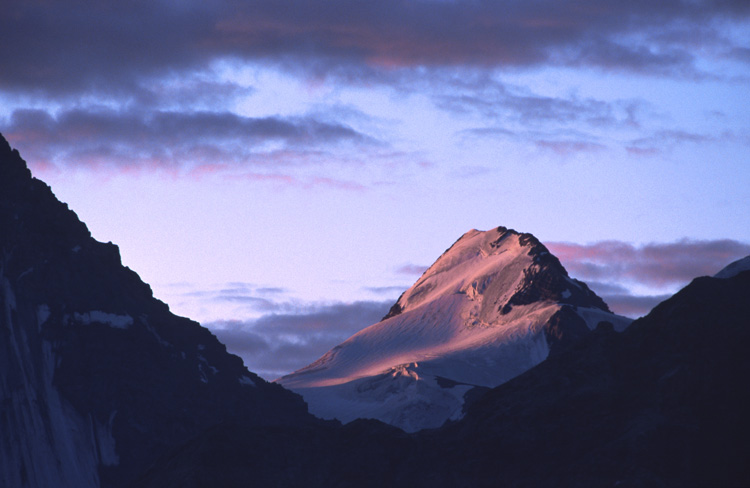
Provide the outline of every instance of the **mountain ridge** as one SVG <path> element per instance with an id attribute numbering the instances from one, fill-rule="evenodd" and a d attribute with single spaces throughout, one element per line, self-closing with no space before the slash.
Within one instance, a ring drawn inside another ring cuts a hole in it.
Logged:
<path id="1" fill-rule="evenodd" d="M 556 313 L 574 314 L 589 331 L 559 348 L 549 344 L 547 359 L 464 405 L 465 416 L 448 421 L 443 427 L 411 434 L 374 420 L 355 420 L 343 426 L 310 418 L 301 398 L 250 373 L 210 332 L 192 321 L 172 315 L 134 271 L 122 266 L 117 245 L 95 241 L 84 224 L 41 181 L 34 179 L 22 159 L 0 135 L 0 478 L 0 485 L 18 487 L 102 487 L 319 486 L 513 486 L 750 486 L 750 416 L 750 362 L 745 351 L 750 340 L 750 256 L 729 265 L 715 276 L 698 278 L 618 334 L 609 322 L 596 319 L 604 310 L 565 303 Z M 377 379 L 387 386 L 425 376 L 442 390 L 471 386 L 443 376 L 425 374 L 423 364 L 404 363 L 391 366 L 393 374 Z M 475 305 L 491 283 L 469 280 L 456 287 L 455 301 L 471 296 Z M 506 314 L 500 313 L 513 296 L 512 292 L 487 309 L 504 318 L 546 307 L 513 303 Z M 405 300 L 405 312 L 387 320 L 396 321 L 420 308 Z M 538 293 L 564 294 L 554 286 Z M 544 330 L 555 330 L 551 314 Z M 560 339 L 571 335 L 567 324 Z"/>
<path id="2" fill-rule="evenodd" d="M 533 235 L 499 227 L 489 231 L 469 230 L 448 248 L 397 301 L 382 321 L 364 329 L 332 349 L 310 365 L 275 381 L 303 395 L 314 415 L 348 422 L 358 417 L 377 418 L 409 431 L 438 426 L 447 419 L 458 419 L 462 413 L 466 394 L 473 386 L 494 387 L 539 363 L 551 352 L 578 338 L 604 320 L 617 325 L 618 330 L 624 329 L 631 320 L 612 314 L 606 304 L 582 282 L 572 279 L 557 258 Z"/>
<path id="3" fill-rule="evenodd" d="M 49 186 L 33 177 L 21 157 L 0 134 L 0 337 L 0 404 L 4 405 L 0 423 L 0 485 L 19 487 L 75 487 L 122 486 L 169 448 L 183 443 L 210 426 L 229 421 L 252 424 L 303 424 L 316 422 L 298 396 L 247 371 L 239 357 L 229 354 L 213 334 L 193 321 L 173 315 L 166 304 L 154 298 L 151 288 L 133 271 L 122 265 L 117 245 L 96 241 L 74 212 L 56 199 Z"/>
<path id="4" fill-rule="evenodd" d="M 489 392 L 470 406 L 464 417 L 441 428 L 408 434 L 373 420 L 357 420 L 342 427 L 276 430 L 219 426 L 176 450 L 134 484 L 133 488 L 175 488 L 188 478 L 197 487 L 243 487 L 250 480 L 286 486 L 331 487 L 455 487 L 614 486 L 697 487 L 713 486 L 742 487 L 750 485 L 750 466 L 746 463 L 750 448 L 750 392 L 745 386 L 750 379 L 750 362 L 745 351 L 750 340 L 750 270 L 725 279 L 699 277 L 619 334 L 608 324 L 602 324 L 573 345 Z M 289 455 L 299 460 L 291 470 L 279 461 Z"/>

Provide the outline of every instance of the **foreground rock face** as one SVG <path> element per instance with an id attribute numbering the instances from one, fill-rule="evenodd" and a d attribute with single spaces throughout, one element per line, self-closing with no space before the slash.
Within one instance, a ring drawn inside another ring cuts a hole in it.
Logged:
<path id="1" fill-rule="evenodd" d="M 276 381 L 304 396 L 313 414 L 346 422 L 359 418 L 375 418 L 408 431 L 438 427 L 446 421 L 459 419 L 465 407 L 465 395 L 476 386 L 494 387 L 520 374 L 544 360 L 552 352 L 576 341 L 602 321 L 611 322 L 621 331 L 630 323 L 629 319 L 612 314 L 605 303 L 583 283 L 570 278 L 560 262 L 533 236 L 502 227 L 484 232 L 473 230 L 465 234 L 434 263 L 413 286 L 403 294 L 382 321 L 358 333 L 310 365 Z"/>
<path id="2" fill-rule="evenodd" d="M 224 346 L 207 330 L 192 321 L 173 315 L 165 304 L 153 298 L 151 290 L 132 270 L 122 266 L 116 245 L 96 242 L 76 215 L 55 198 L 48 186 L 32 177 L 20 155 L 0 136 L 0 406 L 0 486 L 19 487 L 89 487 L 122 485 L 155 461 L 165 450 L 181 444 L 212 425 L 227 421 L 250 425 L 290 425 L 311 422 L 300 397 L 247 371 L 238 357 L 228 354 Z"/>
<path id="3" fill-rule="evenodd" d="M 282 486 L 334 487 L 343 486 L 445 487 L 624 486 L 685 487 L 721 486 L 750 487 L 750 415 L 750 358 L 746 352 L 750 339 L 750 270 L 720 278 L 698 278 L 620 334 L 604 324 L 574 344 L 521 375 L 492 390 L 474 403 L 463 419 L 442 428 L 410 435 L 375 421 L 356 421 L 339 428 L 282 429 L 217 427 L 178 449 L 134 485 L 140 487 L 214 486 L 240 487 L 254 481 Z"/>

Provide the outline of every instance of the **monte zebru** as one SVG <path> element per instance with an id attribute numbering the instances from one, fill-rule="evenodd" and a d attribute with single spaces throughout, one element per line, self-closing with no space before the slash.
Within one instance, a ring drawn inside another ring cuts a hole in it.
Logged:
<path id="1" fill-rule="evenodd" d="M 578 339 L 603 321 L 612 323 L 617 331 L 625 329 L 631 320 L 612 314 L 605 303 L 582 282 L 570 278 L 560 262 L 534 236 L 501 227 L 487 232 L 473 230 L 465 234 L 434 263 L 411 288 L 404 293 L 382 321 L 359 332 L 308 366 L 276 381 L 304 396 L 313 414 L 346 422 L 359 418 L 375 418 L 409 431 L 441 426 L 446 420 L 460 418 L 469 392 L 476 387 L 495 387 L 540 363 L 551 353 Z"/>

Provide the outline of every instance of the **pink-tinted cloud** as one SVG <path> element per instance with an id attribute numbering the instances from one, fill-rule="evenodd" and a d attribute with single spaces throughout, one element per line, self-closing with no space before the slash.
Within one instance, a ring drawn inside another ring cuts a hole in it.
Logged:
<path id="1" fill-rule="evenodd" d="M 620 241 L 605 241 L 587 245 L 559 242 L 547 243 L 548 249 L 558 257 L 572 276 L 586 281 L 626 282 L 654 287 L 667 287 L 686 284 L 695 277 L 714 274 L 731 262 L 750 253 L 750 244 L 728 239 L 714 240 L 693 240 L 686 239 L 671 243 L 655 243 L 638 246 Z"/>
<path id="2" fill-rule="evenodd" d="M 728 239 L 716 240 L 685 240 L 669 243 L 654 243 L 637 246 L 623 241 L 606 241 L 585 245 L 562 242 L 545 243 L 551 252 L 558 257 L 571 276 L 586 282 L 593 291 L 603 298 L 613 312 L 635 318 L 645 315 L 656 305 L 670 296 L 667 292 L 687 284 L 695 277 L 713 275 L 734 260 L 750 254 L 750 244 Z M 654 294 L 635 294 L 632 288 L 644 287 L 654 290 Z"/>
<path id="3" fill-rule="evenodd" d="M 220 60 L 265 63 L 351 80 L 382 77 L 389 70 L 420 67 L 508 67 L 550 65 L 581 65 L 659 74 L 694 75 L 699 71 L 695 53 L 710 57 L 732 51 L 742 58 L 743 47 L 722 33 L 723 25 L 746 22 L 750 14 L 747 1 L 699 1 L 669 0 L 654 2 L 607 0 L 584 0 L 573 3 L 548 0 L 536 2 L 382 0 L 375 2 L 290 0 L 278 3 L 259 0 L 219 0 L 212 2 L 126 2 L 102 1 L 94 5 L 83 0 L 42 1 L 38 0 L 7 0 L 0 18 L 0 66 L 0 86 L 25 93 L 70 94 L 89 92 L 116 94 L 143 92 L 154 79 L 199 71 Z"/>
<path id="4" fill-rule="evenodd" d="M 401 266 L 396 269 L 396 273 L 407 275 L 421 276 L 427 269 L 429 267 L 427 266 L 412 264 L 406 264 Z"/>
<path id="5" fill-rule="evenodd" d="M 125 169 L 156 169 L 177 172 L 183 171 L 195 178 L 209 174 L 233 172 L 247 173 L 249 178 L 278 179 L 278 172 L 272 169 L 285 166 L 320 165 L 332 151 L 372 148 L 380 145 L 375 140 L 341 123 L 324 122 L 314 117 L 244 117 L 228 112 L 186 111 L 165 111 L 134 108 L 119 110 L 98 108 L 61 110 L 55 115 L 40 109 L 15 110 L 6 125 L 0 129 L 13 145 L 20 148 L 32 164 L 38 161 L 45 166 L 114 168 Z M 352 189 L 358 185 L 319 174 L 300 185 L 319 186 L 324 185 Z"/>
<path id="6" fill-rule="evenodd" d="M 613 312 L 617 314 L 633 318 L 641 317 L 647 314 L 657 305 L 671 296 L 667 294 L 655 295 L 648 295 L 614 294 L 610 294 L 602 293 L 592 288 L 597 294 L 601 296 Z"/>

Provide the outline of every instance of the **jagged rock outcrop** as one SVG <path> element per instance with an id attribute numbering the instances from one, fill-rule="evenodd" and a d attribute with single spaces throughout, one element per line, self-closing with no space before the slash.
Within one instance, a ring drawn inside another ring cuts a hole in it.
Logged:
<path id="1" fill-rule="evenodd" d="M 153 297 L 150 287 L 141 281 L 137 274 L 121 264 L 118 248 L 114 244 L 97 242 L 73 212 L 56 199 L 47 184 L 33 178 L 20 156 L 0 135 L 0 406 L 0 485 L 12 487 L 77 487 L 119 486 L 129 481 L 167 450 L 181 444 L 211 426 L 229 421 L 249 425 L 292 425 L 312 422 L 300 397 L 247 371 L 238 357 L 228 354 L 225 348 L 207 329 L 192 321 L 171 314 L 167 306 Z"/>

